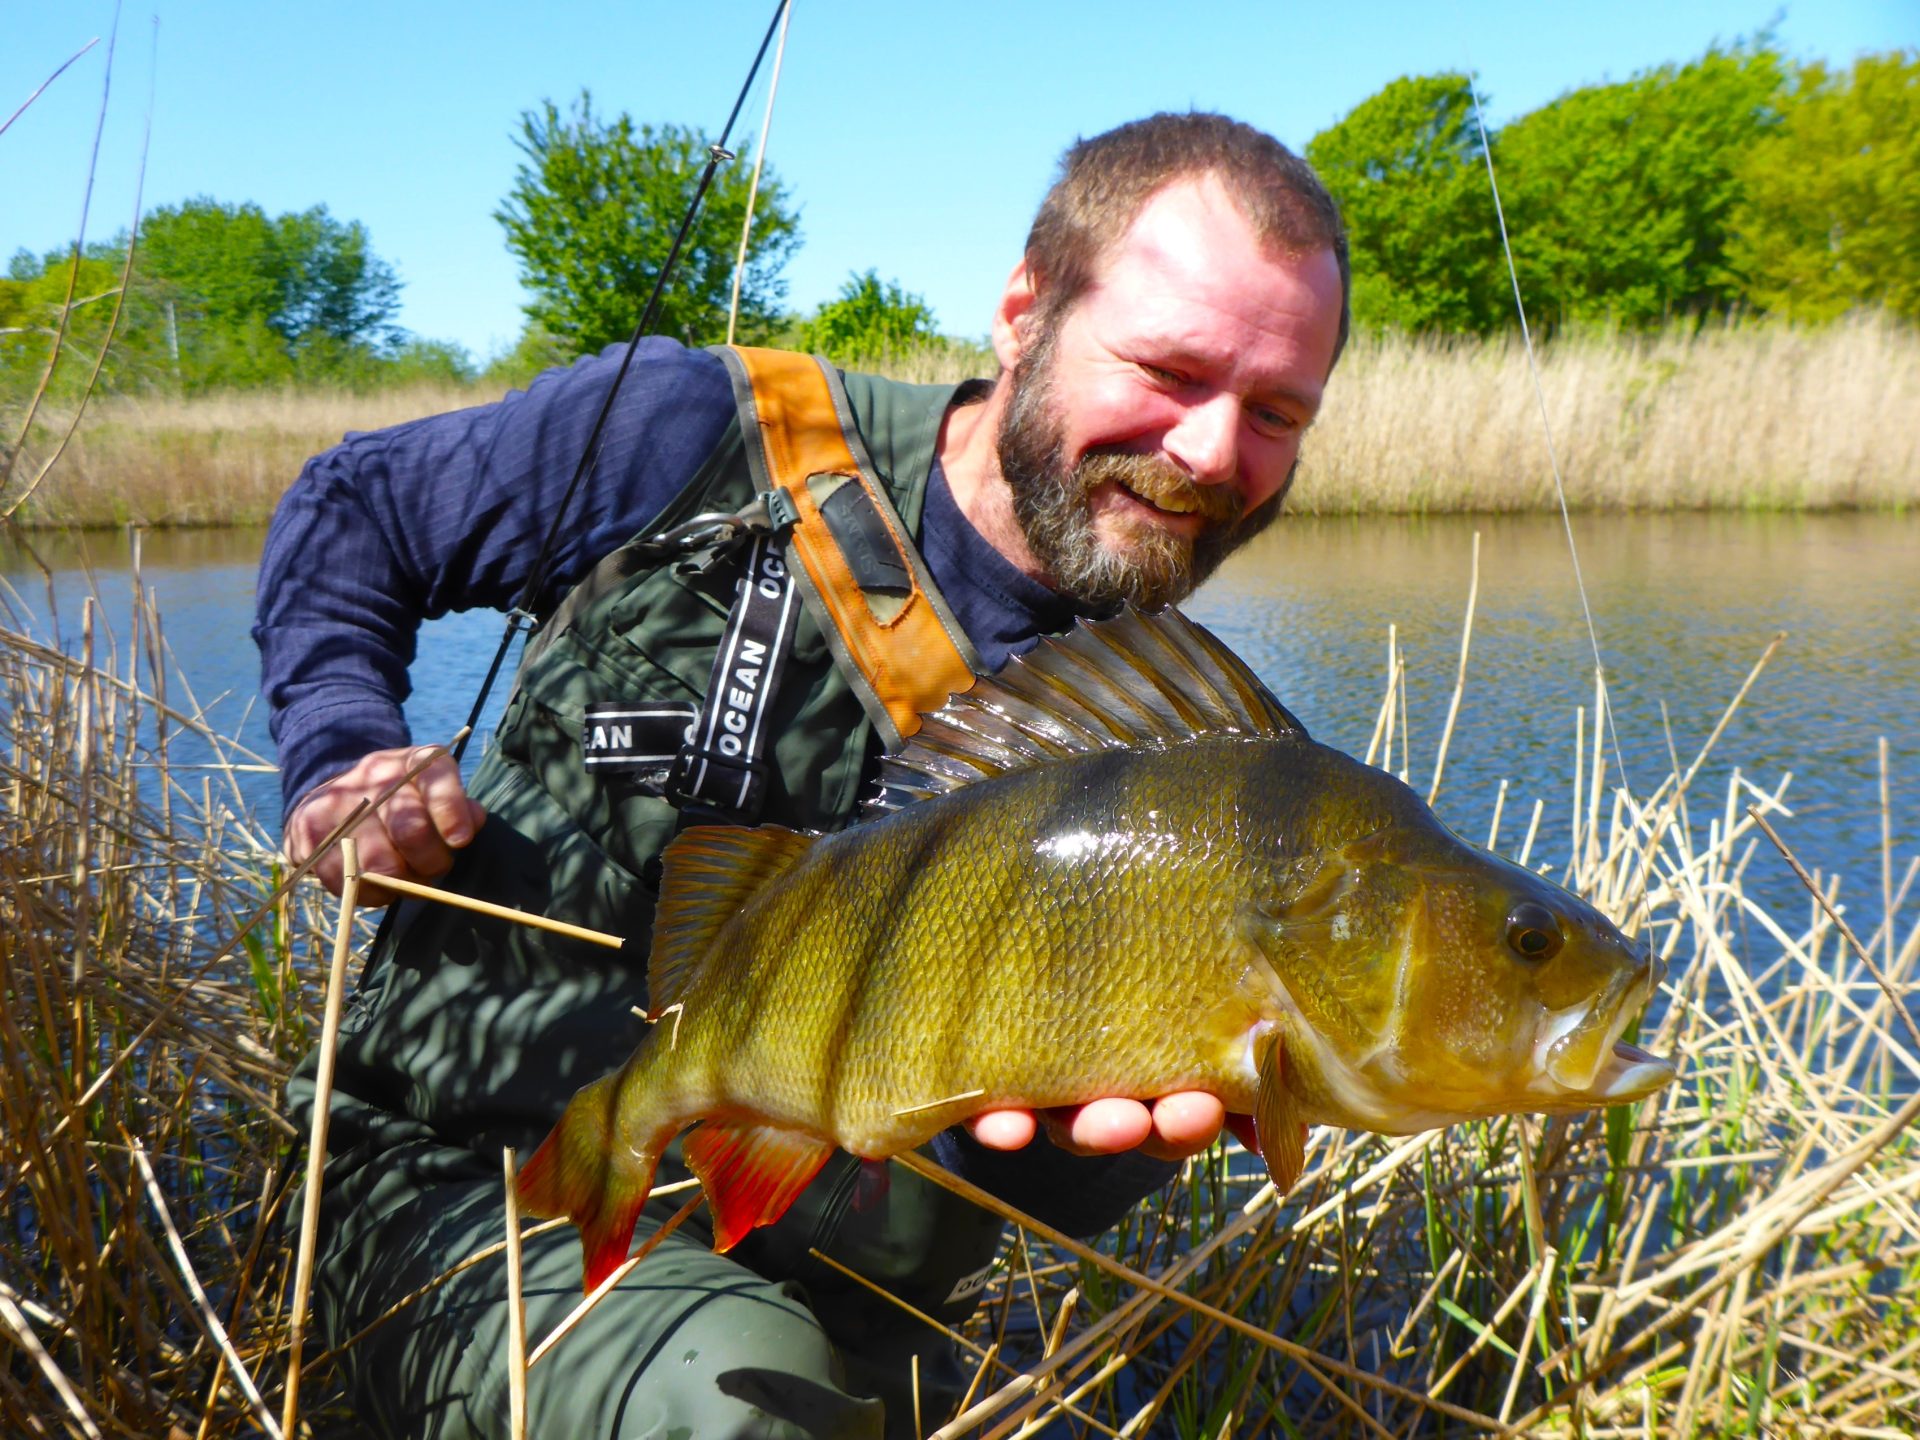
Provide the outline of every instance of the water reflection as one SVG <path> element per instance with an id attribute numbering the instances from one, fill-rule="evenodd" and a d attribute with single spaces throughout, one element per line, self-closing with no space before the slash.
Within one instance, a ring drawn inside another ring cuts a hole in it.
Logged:
<path id="1" fill-rule="evenodd" d="M 1669 747 L 1689 764 L 1772 637 L 1788 636 L 1694 783 L 1695 808 L 1719 809 L 1732 767 L 1769 789 L 1789 770 L 1794 818 L 1780 826 L 1805 862 L 1847 874 L 1855 897 L 1879 889 L 1878 737 L 1889 738 L 1896 799 L 1895 851 L 1911 852 L 1915 827 L 1897 811 L 1900 789 L 1920 768 L 1914 713 L 1920 701 L 1920 646 L 1911 621 L 1920 605 L 1920 521 L 1911 516 L 1715 515 L 1575 516 L 1581 566 L 1616 707 L 1619 744 L 1629 781 L 1643 791 L 1670 770 Z M 1586 705 L 1590 746 L 1594 660 L 1561 522 L 1548 516 L 1416 519 L 1290 519 L 1229 565 L 1188 607 L 1246 657 L 1319 738 L 1348 750 L 1365 750 L 1385 684 L 1388 624 L 1395 623 L 1407 667 L 1412 781 L 1425 791 L 1454 683 L 1476 529 L 1481 533 L 1480 585 L 1465 694 L 1438 807 L 1467 836 L 1484 839 L 1500 779 L 1511 783 L 1507 814 L 1545 799 L 1544 855 L 1563 857 L 1570 818 L 1576 709 Z M 1804 898 L 1770 849 L 1748 871 L 1770 901 L 1804 909 Z"/>
<path id="2" fill-rule="evenodd" d="M 1920 645 L 1912 621 L 1920 609 L 1920 517 L 1717 515 L 1576 516 L 1582 569 L 1616 701 L 1620 747 L 1630 781 L 1643 789 L 1668 770 L 1668 745 L 1689 762 L 1774 633 L 1790 634 L 1694 787 L 1698 805 L 1718 809 L 1732 765 L 1769 789 L 1791 769 L 1789 839 L 1809 865 L 1842 872 L 1876 919 L 1879 864 L 1877 738 L 1889 738 L 1894 776 L 1896 852 L 1913 850 L 1912 779 L 1920 769 Z M 1230 563 L 1188 608 L 1246 657 L 1322 741 L 1364 752 L 1383 690 L 1390 622 L 1407 663 L 1410 779 L 1425 791 L 1452 689 L 1475 529 L 1482 533 L 1480 587 L 1467 684 L 1438 808 L 1466 836 L 1484 839 L 1500 780 L 1511 786 L 1502 832 L 1513 845 L 1536 796 L 1547 803 L 1538 856 L 1557 860 L 1566 854 L 1576 707 L 1591 705 L 1594 663 L 1559 519 L 1526 516 L 1416 519 L 1288 519 Z M 190 692 L 223 729 L 270 756 L 250 629 L 259 531 L 162 532 L 144 537 L 144 565 L 177 669 L 168 690 L 176 705 Z M 424 631 L 407 712 L 417 737 L 444 738 L 463 722 L 503 624 L 489 612 L 436 620 Z M 30 537 L 52 572 L 51 601 L 72 644 L 90 571 L 102 601 L 102 633 L 126 641 L 129 549 L 125 535 L 100 531 L 82 538 Z M 50 590 L 29 554 L 0 546 L 0 570 L 44 631 Z M 1748 875 L 1770 902 L 1801 913 L 1806 902 L 1772 852 L 1756 854 Z M 271 775 L 241 777 L 248 797 L 270 824 L 279 802 Z"/>

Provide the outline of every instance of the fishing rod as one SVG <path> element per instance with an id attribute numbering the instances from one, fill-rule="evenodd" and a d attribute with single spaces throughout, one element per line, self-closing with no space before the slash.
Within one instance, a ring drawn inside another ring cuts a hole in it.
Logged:
<path id="1" fill-rule="evenodd" d="M 582 483 L 599 458 L 605 428 L 639 342 L 649 332 L 670 275 L 719 166 L 735 156 L 725 148 L 780 21 L 792 0 L 776 0 L 775 10 L 717 141 L 708 146 L 709 158 L 598 413 L 563 497 L 556 508 L 521 595 L 509 611 L 503 635 L 473 702 L 465 726 L 448 748 L 456 764 L 461 760 L 504 663 L 523 625 L 538 620 L 532 608 L 544 587 L 558 535 Z M 716 532 L 739 524 L 733 517 L 701 516 L 653 540 L 671 550 L 707 543 L 719 538 Z M 370 950 L 377 952 L 389 938 L 400 905 L 388 906 L 377 928 Z"/>
<path id="2" fill-rule="evenodd" d="M 790 0 L 778 0 L 750 68 L 717 141 L 709 145 L 706 164 L 593 425 L 565 492 L 555 511 L 521 594 L 509 612 L 502 638 L 473 703 L 463 733 L 450 749 L 456 763 L 462 758 L 503 665 L 522 626 L 539 620 L 532 608 L 543 589 L 562 524 L 584 480 L 599 459 L 605 427 L 631 365 L 639 341 L 650 332 L 668 280 L 719 166 L 736 156 L 725 147 Z M 654 538 L 671 546 L 684 546 L 696 538 L 673 535 Z"/>

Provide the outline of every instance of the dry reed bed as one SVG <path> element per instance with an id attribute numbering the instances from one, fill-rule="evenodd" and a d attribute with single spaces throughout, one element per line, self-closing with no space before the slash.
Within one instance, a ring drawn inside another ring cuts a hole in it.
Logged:
<path id="1" fill-rule="evenodd" d="M 1780 864 L 1760 817 L 1792 840 L 1785 778 L 1763 790 L 1736 774 L 1721 797 L 1694 793 L 1697 760 L 1636 801 L 1617 790 L 1582 718 L 1572 763 L 1573 827 L 1555 871 L 1652 940 L 1671 966 L 1655 1045 L 1685 1054 L 1681 1080 L 1639 1108 L 1547 1122 L 1502 1121 L 1402 1139 L 1315 1131 L 1303 1182 L 1282 1200 L 1240 1151 L 1213 1151 L 1092 1254 L 1013 1231 L 992 1293 L 963 1338 L 980 1370 L 961 1417 L 924 1416 L 922 1431 L 948 1437 L 1025 1436 L 1056 1420 L 1083 1435 L 1375 1435 L 1509 1430 L 1534 1434 L 1907 1434 L 1920 1425 L 1920 1148 L 1909 1125 L 1920 1101 L 1920 1037 L 1910 1016 L 1920 925 L 1903 922 L 1919 862 L 1879 856 L 1878 894 L 1863 900 L 1820 878 L 1827 900 L 1846 900 L 1858 946 L 1811 896 L 1803 917 L 1768 915 L 1742 888 L 1750 866 Z M 276 898 L 268 844 L 240 816 L 222 773 L 184 768 L 181 735 L 238 758 L 158 684 L 159 626 L 143 607 L 116 652 L 91 612 L 64 653 L 14 629 L 0 636 L 6 720 L 0 873 L 0 1195 L 0 1430 L 31 1435 L 273 1435 L 283 1398 L 294 1141 L 277 1107 L 279 1078 L 314 1037 L 332 914 L 307 890 Z M 1407 772 L 1404 665 L 1392 666 L 1370 757 Z M 1550 843 L 1518 803 L 1488 842 L 1539 865 Z"/>
<path id="2" fill-rule="evenodd" d="M 1906 506 L 1920 498 L 1920 335 L 1878 314 L 1861 313 L 1823 330 L 1757 323 L 1672 329 L 1652 336 L 1569 336 L 1539 347 L 1541 389 L 1570 505 L 1586 509 L 1780 508 L 1814 509 Z M 1526 352 L 1518 337 L 1418 342 L 1360 335 L 1331 383 L 1290 504 L 1307 513 L 1530 510 L 1554 506 L 1552 471 Z"/>
<path id="3" fill-rule="evenodd" d="M 257 763 L 206 726 L 190 693 L 169 692 L 158 622 L 142 595 L 114 637 L 91 600 L 61 649 L 14 620 L 0 639 L 0 1169 L 0 1434 L 189 1436 L 252 1433 L 259 1417 L 246 1390 L 278 1385 L 272 1374 L 287 1259 L 277 1220 L 288 1199 L 295 1137 L 278 1104 L 287 1064 L 310 1046 L 313 1003 L 303 937 L 326 919 L 303 896 L 272 899 L 273 847 L 247 821 L 230 767 Z"/>
<path id="4" fill-rule="evenodd" d="M 1920 335 L 1877 314 L 1859 314 L 1823 330 L 1755 323 L 1674 329 L 1652 336 L 1571 336 L 1541 346 L 1542 385 L 1571 504 L 1582 509 L 1720 508 L 1811 509 L 1906 506 L 1920 499 Z M 1516 338 L 1429 340 L 1360 335 L 1340 364 L 1290 504 L 1307 513 L 1533 510 L 1554 505 L 1551 471 L 1524 349 Z M 126 397 L 101 399 L 22 517 L 33 523 L 190 525 L 262 522 L 305 459 L 345 434 L 497 398 L 492 390 L 421 388 L 359 396 L 341 392 L 252 392 L 187 401 Z M 869 368 L 919 381 L 957 380 L 991 365 L 991 355 L 976 346 L 949 344 L 876 359 Z M 53 416 L 35 444 L 48 447 L 65 426 Z"/>

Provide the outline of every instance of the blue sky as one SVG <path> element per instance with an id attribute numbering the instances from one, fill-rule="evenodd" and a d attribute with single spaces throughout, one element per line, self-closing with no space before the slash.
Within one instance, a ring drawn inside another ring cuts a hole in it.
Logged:
<path id="1" fill-rule="evenodd" d="M 975 0 L 968 6 L 852 0 L 796 0 L 768 156 L 801 204 L 804 244 L 788 269 L 789 304 L 800 309 L 832 297 L 850 271 L 873 267 L 926 297 L 947 331 L 980 335 L 1060 150 L 1074 138 L 1158 109 L 1217 108 L 1264 127 L 1295 148 L 1397 75 L 1461 68 L 1477 71 L 1495 125 L 1580 84 L 1628 76 L 1773 25 L 1778 43 L 1793 56 L 1845 63 L 1861 52 L 1920 45 L 1920 0 L 1615 0 L 1604 6 L 1533 5 L 1513 0 L 1333 5 Z M 676 3 L 239 3 L 203 1 L 124 8 L 88 231 L 99 238 L 127 225 L 150 93 L 153 131 L 144 192 L 148 206 L 204 194 L 281 211 L 325 203 L 337 218 L 361 220 L 405 284 L 401 323 L 423 336 L 455 340 L 484 358 L 519 332 L 521 291 L 493 211 L 510 187 L 518 156 L 510 141 L 522 109 L 591 88 L 599 110 L 718 128 L 774 7 L 771 0 Z M 0 120 L 91 35 L 104 37 L 0 137 L 0 256 L 69 244 L 79 218 L 113 8 L 107 0 L 9 1 L 0 56 Z M 765 75 L 744 113 L 748 133 L 759 131 Z"/>

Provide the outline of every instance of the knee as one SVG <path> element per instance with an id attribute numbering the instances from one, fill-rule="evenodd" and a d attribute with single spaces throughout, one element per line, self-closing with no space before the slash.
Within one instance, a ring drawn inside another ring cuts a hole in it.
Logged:
<path id="1" fill-rule="evenodd" d="M 601 1403 L 609 1406 L 611 1423 L 598 1432 L 625 1437 L 685 1437 L 709 1440 L 880 1440 L 885 1427 L 882 1403 L 849 1393 L 840 1360 L 819 1324 L 791 1287 L 760 1283 L 690 1306 L 642 1354 L 628 1351 Z M 572 1410 L 585 1398 L 576 1392 L 564 1402 Z M 556 1426 L 549 1434 L 574 1433 Z"/>

